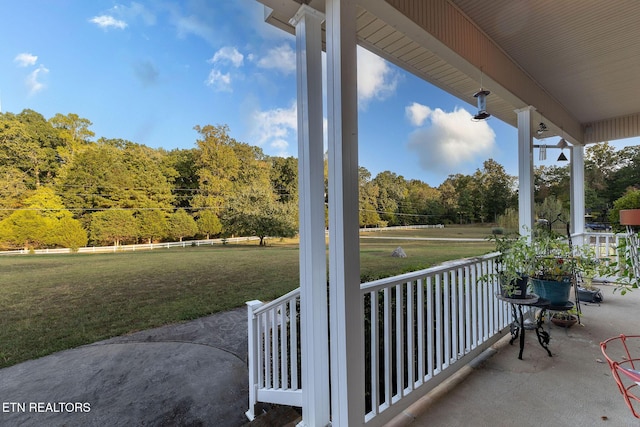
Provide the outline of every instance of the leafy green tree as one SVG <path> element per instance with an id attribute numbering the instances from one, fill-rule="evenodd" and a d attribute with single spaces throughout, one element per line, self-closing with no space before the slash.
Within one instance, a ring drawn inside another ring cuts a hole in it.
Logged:
<path id="1" fill-rule="evenodd" d="M 198 227 L 198 231 L 202 234 L 206 236 L 206 239 L 209 239 L 213 235 L 219 235 L 222 231 L 222 224 L 219 217 L 209 210 L 205 210 L 200 212 L 196 221 Z"/>
<path id="2" fill-rule="evenodd" d="M 536 203 L 534 209 L 536 214 L 539 219 L 545 219 L 551 222 L 555 220 L 560 214 L 560 217 L 565 219 L 568 218 L 568 214 L 567 210 L 563 208 L 563 203 L 559 200 L 553 195 L 551 195 L 545 199 L 540 203 Z"/>
<path id="3" fill-rule="evenodd" d="M 419 180 L 410 180 L 407 184 L 408 193 L 405 202 L 400 211 L 408 215 L 404 217 L 407 224 L 434 224 L 440 221 L 444 213 L 444 210 L 440 201 L 441 196 L 440 191 Z"/>
<path id="4" fill-rule="evenodd" d="M 91 214 L 91 223 L 90 230 L 91 240 L 100 244 L 113 242 L 114 246 L 118 246 L 122 243 L 128 241 L 134 241 L 138 234 L 137 223 L 132 211 L 119 209 L 109 209 L 107 210 L 95 212 Z"/>
<path id="5" fill-rule="evenodd" d="M 174 198 L 171 184 L 173 177 L 167 175 L 173 171 L 164 164 L 164 154 L 160 151 L 126 141 L 102 139 L 78 153 L 70 164 L 66 166 L 62 172 L 58 184 L 65 204 L 69 209 L 88 210 L 117 208 L 126 209 L 172 209 Z"/>
<path id="6" fill-rule="evenodd" d="M 476 186 L 476 182 L 471 175 L 455 174 L 448 177 L 443 184 L 447 185 L 442 189 L 451 193 L 445 193 L 447 197 L 452 197 L 453 203 L 448 201 L 449 204 L 455 206 L 455 215 L 460 223 L 473 222 L 477 219 L 478 204 Z"/>
<path id="7" fill-rule="evenodd" d="M 621 197 L 631 188 L 640 188 L 640 146 L 630 146 L 622 149 L 618 154 L 618 158 L 619 162 L 618 167 L 611 175 L 611 179 L 608 186 L 609 190 L 606 195 L 607 201 L 611 204 L 616 200 Z"/>
<path id="8" fill-rule="evenodd" d="M 188 208 L 192 207 L 192 200 L 199 190 L 199 181 L 198 168 L 196 164 L 196 159 L 199 152 L 195 149 L 176 149 L 168 152 L 165 158 L 166 167 L 174 170 L 177 174 L 173 182 L 173 189 L 175 196 L 174 206 L 178 208 Z"/>
<path id="9" fill-rule="evenodd" d="M 55 245 L 70 249 L 76 252 L 78 248 L 87 246 L 88 238 L 87 233 L 78 220 L 66 216 L 59 219 L 54 229 L 49 232 L 51 241 L 55 243 Z"/>
<path id="10" fill-rule="evenodd" d="M 16 115 L 10 113 L 0 114 L 0 166 L 13 166 L 28 175 L 27 187 L 34 189 L 42 183 L 51 182 L 55 177 L 59 168 L 59 162 L 56 156 L 56 148 L 60 143 L 57 133 L 42 115 L 32 110 L 27 109 Z"/>
<path id="11" fill-rule="evenodd" d="M 219 211 L 225 207 L 226 201 L 233 193 L 234 181 L 238 180 L 240 170 L 242 166 L 233 148 L 235 140 L 228 135 L 229 130 L 227 126 L 215 126 L 207 125 L 203 127 L 196 126 L 195 130 L 200 133 L 202 139 L 196 141 L 198 149 L 195 161 L 198 172 L 200 193 L 193 198 L 192 206 L 199 208 L 207 208 Z"/>
<path id="12" fill-rule="evenodd" d="M 270 178 L 274 192 L 277 196 L 277 200 L 284 203 L 293 202 L 297 202 L 298 198 L 298 159 L 293 157 L 281 158 L 283 157 L 273 157 L 271 159 Z"/>
<path id="13" fill-rule="evenodd" d="M 451 223 L 455 223 L 459 222 L 462 223 L 463 214 L 459 208 L 458 200 L 452 174 L 438 187 L 440 194 L 440 203 L 444 210 L 445 218 Z"/>
<path id="14" fill-rule="evenodd" d="M 28 179 L 26 173 L 13 166 L 0 166 L 0 220 L 8 216 L 13 210 L 22 206 L 22 199 L 28 190 L 26 183 Z"/>
<path id="15" fill-rule="evenodd" d="M 51 228 L 50 222 L 43 216 L 38 214 L 35 210 L 24 209 L 16 211 L 0 222 L 0 239 L 6 247 L 21 247 L 25 249 L 38 248 L 46 245 L 49 238 L 49 232 Z"/>
<path id="16" fill-rule="evenodd" d="M 386 221 L 391 225 L 399 225 L 401 222 L 397 215 L 399 211 L 399 206 L 403 203 L 407 193 L 406 183 L 403 177 L 389 171 L 385 171 L 378 174 L 373 180 L 374 183 L 378 188 L 379 193 L 378 198 L 378 209 L 381 219 Z"/>
<path id="17" fill-rule="evenodd" d="M 507 174 L 503 166 L 492 159 L 483 162 L 483 168 L 481 172 L 482 180 L 476 185 L 483 190 L 479 196 L 482 200 L 483 214 L 490 221 L 497 221 L 497 217 L 505 212 L 508 207 L 513 206 L 517 200 L 514 189 L 514 178 Z"/>
<path id="18" fill-rule="evenodd" d="M 163 211 L 156 209 L 149 210 L 140 210 L 136 216 L 138 224 L 138 237 L 145 240 L 150 244 L 155 240 L 159 240 L 163 238 L 167 235 L 167 230 L 168 226 L 167 219 L 167 215 Z"/>
<path id="19" fill-rule="evenodd" d="M 540 166 L 534 168 L 534 202 L 541 203 L 548 197 L 553 196 L 563 204 L 563 206 L 568 207 L 570 200 L 570 174 L 568 166 L 561 167 L 555 166 Z"/>
<path id="20" fill-rule="evenodd" d="M 247 236 L 256 236 L 260 238 L 259 245 L 265 246 L 265 237 L 293 237 L 297 230 L 295 214 L 296 210 L 292 203 L 282 203 L 276 202 L 272 192 L 260 188 L 244 191 L 234 196 L 222 219 L 225 231 L 234 235 Z"/>
<path id="21" fill-rule="evenodd" d="M 73 218 L 71 212 L 65 209 L 60 199 L 51 188 L 41 186 L 24 199 L 25 207 L 14 212 L 2 221 L 2 241 L 9 246 L 21 246 L 25 248 L 55 246 L 67 247 L 75 249 L 87 244 L 87 237 L 79 222 Z"/>
<path id="22" fill-rule="evenodd" d="M 640 209 L 640 189 L 629 189 L 622 197 L 615 201 L 613 205 L 613 209 L 609 213 L 609 219 L 611 223 L 616 224 L 620 224 L 619 212 L 620 210 L 629 209 Z"/>
<path id="23" fill-rule="evenodd" d="M 198 228 L 194 218 L 183 209 L 179 209 L 169 216 L 169 236 L 178 239 L 182 241 L 184 237 L 189 237 L 193 236 L 198 232 Z"/>
<path id="24" fill-rule="evenodd" d="M 74 155 L 83 149 L 90 142 L 90 138 L 94 137 L 95 133 L 88 128 L 93 124 L 88 119 L 82 118 L 75 114 L 70 112 L 67 116 L 58 113 L 48 121 L 58 132 L 59 136 L 63 143 L 57 147 L 57 153 L 62 163 L 67 163 L 73 159 Z"/>
<path id="25" fill-rule="evenodd" d="M 377 210 L 378 187 L 371 181 L 371 174 L 365 167 L 359 167 L 359 171 L 358 175 L 359 181 L 359 223 L 360 227 L 375 227 L 380 225 L 381 220 Z"/>

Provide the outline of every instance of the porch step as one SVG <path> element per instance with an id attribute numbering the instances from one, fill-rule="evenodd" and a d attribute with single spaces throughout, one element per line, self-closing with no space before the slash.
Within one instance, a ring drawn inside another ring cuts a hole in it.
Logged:
<path id="1" fill-rule="evenodd" d="M 295 427 L 302 419 L 300 412 L 293 407 L 276 405 L 265 408 L 265 412 L 256 417 L 253 421 L 247 423 L 242 427 Z"/>

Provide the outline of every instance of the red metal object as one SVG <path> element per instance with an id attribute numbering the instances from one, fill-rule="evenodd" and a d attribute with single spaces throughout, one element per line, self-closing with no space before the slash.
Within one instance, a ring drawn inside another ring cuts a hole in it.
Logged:
<path id="1" fill-rule="evenodd" d="M 633 347 L 637 349 L 640 344 L 640 335 L 622 335 L 610 338 L 600 344 L 601 350 L 608 363 L 619 389 L 625 400 L 625 402 L 635 417 L 640 419 L 640 414 L 633 406 L 640 407 L 640 396 L 639 398 L 640 383 L 635 381 L 633 372 L 640 368 L 640 357 L 632 357 L 627 344 L 627 340 L 633 342 Z"/>

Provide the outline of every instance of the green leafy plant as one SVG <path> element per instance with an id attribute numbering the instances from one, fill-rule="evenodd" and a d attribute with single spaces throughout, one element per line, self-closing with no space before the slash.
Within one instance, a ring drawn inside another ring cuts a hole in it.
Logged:
<path id="1" fill-rule="evenodd" d="M 523 280 L 527 280 L 528 271 L 531 270 L 531 262 L 534 258 L 533 248 L 529 243 L 526 236 L 521 236 L 517 233 L 511 233 L 503 235 L 494 233 L 487 239 L 495 243 L 496 251 L 501 252 L 497 262 L 497 273 L 484 275 L 480 279 L 485 281 L 497 277 L 504 295 L 509 297 L 513 296 L 518 287 L 517 282 Z"/>

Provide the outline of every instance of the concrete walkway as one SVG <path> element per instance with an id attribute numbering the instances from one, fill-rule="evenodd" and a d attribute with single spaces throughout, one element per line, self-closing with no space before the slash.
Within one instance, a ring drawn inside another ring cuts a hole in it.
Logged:
<path id="1" fill-rule="evenodd" d="M 181 324 L 167 326 L 128 335 L 57 353 L 0 370 L 0 426 L 240 426 L 247 422 L 244 412 L 248 409 L 247 330 L 246 308 L 241 308 Z"/>

